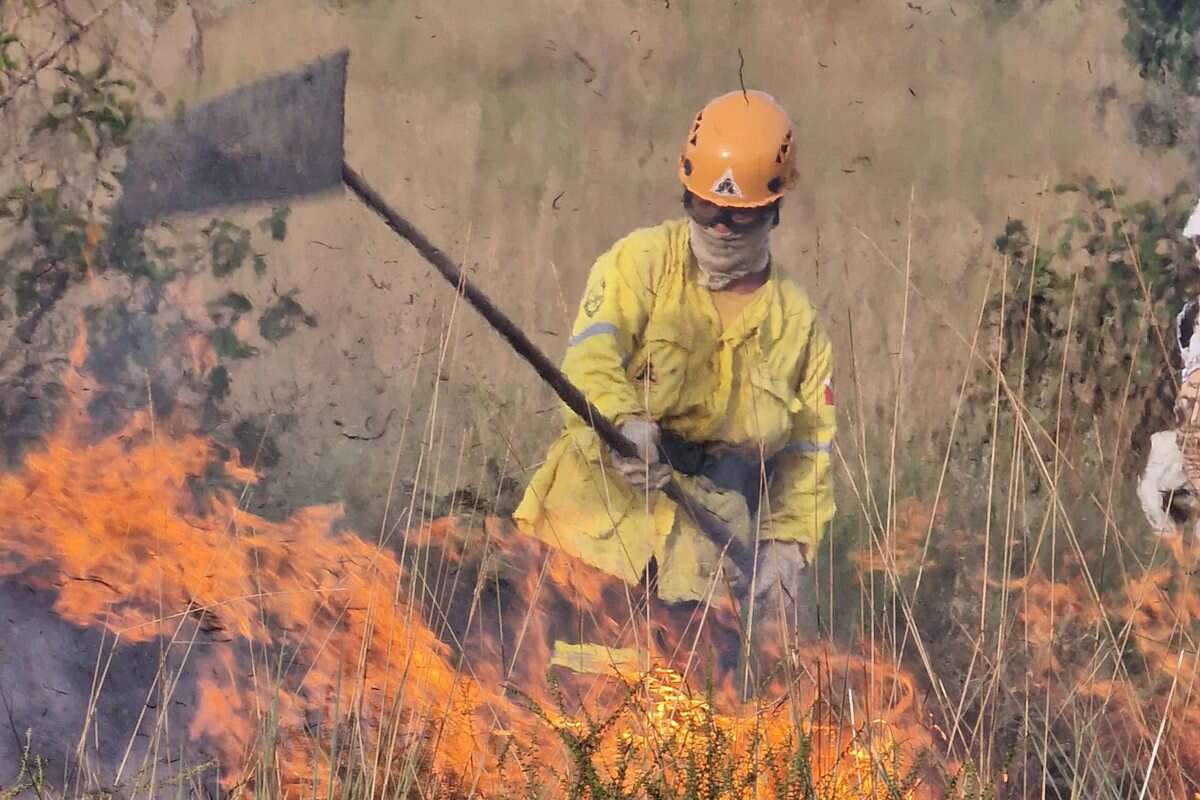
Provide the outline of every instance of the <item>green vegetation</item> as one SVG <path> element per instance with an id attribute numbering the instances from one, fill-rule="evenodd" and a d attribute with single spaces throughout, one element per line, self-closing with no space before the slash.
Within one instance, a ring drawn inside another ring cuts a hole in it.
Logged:
<path id="1" fill-rule="evenodd" d="M 1142 76 L 1150 80 L 1170 83 L 1192 97 L 1200 94 L 1200 58 L 1196 46 L 1196 36 L 1200 29 L 1200 5 L 1189 0 L 1124 0 L 1122 11 L 1129 27 L 1123 42 Z"/>
<path id="2" fill-rule="evenodd" d="M 303 326 L 317 327 L 317 318 L 303 309 L 296 288 L 277 292 L 274 300 L 257 307 L 250 296 L 262 296 L 262 290 L 227 289 L 207 303 L 207 316 L 183 307 L 162 308 L 172 286 L 196 279 L 205 269 L 221 283 L 233 282 L 248 266 L 259 279 L 267 276 L 271 247 L 286 240 L 290 208 L 278 207 L 249 226 L 219 216 L 202 225 L 165 220 L 146 226 L 112 226 L 105 211 L 119 190 L 123 152 L 146 119 L 140 101 L 145 90 L 107 57 L 69 49 L 45 68 L 39 81 L 14 81 L 34 67 L 18 31 L 31 20 L 53 25 L 55 9 L 13 6 L 5 12 L 14 28 L 0 33 L 0 89 L 9 88 L 5 112 L 14 122 L 11 145 L 0 159 L 0 225 L 6 226 L 0 257 L 0 319 L 14 322 L 16 335 L 0 355 L 0 425 L 9 424 L 12 432 L 3 438 L 4 456 L 11 465 L 53 425 L 60 399 L 58 374 L 45 368 L 11 373 L 19 349 L 63 348 L 75 334 L 87 335 L 90 367 L 98 368 L 111 389 L 93 403 L 93 411 L 108 411 L 112 427 L 153 396 L 156 410 L 167 411 L 182 397 L 186 407 L 201 407 L 207 431 L 228 418 L 221 408 L 230 390 L 234 364 L 260 355 L 262 348 L 247 338 L 256 330 L 266 343 L 277 343 Z M 78 305 L 86 329 L 73 331 L 57 310 Z M 194 348 L 197 335 L 207 339 L 216 358 L 211 364 Z M 253 319 L 251 326 L 239 326 L 245 316 Z"/>
<path id="3" fill-rule="evenodd" d="M 1189 187 L 1181 183 L 1171 195 L 1155 201 L 1129 201 L 1122 187 L 1107 187 L 1091 177 L 1077 184 L 1057 185 L 1054 193 L 1078 196 L 1078 211 L 1038 236 L 1020 220 L 1010 220 L 995 246 L 1004 259 L 998 289 L 987 305 L 985 323 L 999 334 L 999 359 L 1005 380 L 999 390 L 1024 406 L 1024 419 L 1066 450 L 1088 442 L 1097 428 L 1120 431 L 1117 449 L 1124 456 L 1118 465 L 1122 479 L 1129 479 L 1144 459 L 1150 434 L 1169 425 L 1177 382 L 1178 353 L 1174 340 L 1174 318 L 1185 301 L 1200 289 L 1200 272 L 1196 269 L 1191 245 L 1178 236 L 1195 202 Z M 987 379 L 976 385 L 966 404 L 979 412 L 968 423 L 976 432 L 968 447 L 976 450 L 990 442 L 991 399 L 998 387 Z M 1013 418 L 1007 421 L 1000 436 L 1011 436 Z M 1084 448 L 1084 458 L 1098 457 Z"/>

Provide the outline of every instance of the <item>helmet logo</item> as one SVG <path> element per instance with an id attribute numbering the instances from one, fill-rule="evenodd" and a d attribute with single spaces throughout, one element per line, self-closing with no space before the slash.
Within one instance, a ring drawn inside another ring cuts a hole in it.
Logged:
<path id="1" fill-rule="evenodd" d="M 711 190 L 713 194 L 725 196 L 741 198 L 744 196 L 742 191 L 734 179 L 732 169 L 728 168 L 718 181 L 713 185 Z"/>

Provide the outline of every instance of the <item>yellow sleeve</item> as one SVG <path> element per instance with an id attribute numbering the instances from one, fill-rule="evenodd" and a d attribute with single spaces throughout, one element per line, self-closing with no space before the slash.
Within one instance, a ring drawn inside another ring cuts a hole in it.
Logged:
<path id="1" fill-rule="evenodd" d="M 664 246 L 653 228 L 626 236 L 596 260 L 591 270 L 562 363 L 563 373 L 603 414 L 615 423 L 642 413 L 643 404 L 626 371 L 647 322 L 653 302 L 655 280 L 666 257 Z M 567 426 L 580 444 L 591 452 L 596 443 L 595 434 L 564 404 L 562 408 Z"/>
<path id="2" fill-rule="evenodd" d="M 761 538 L 797 541 L 807 544 L 810 560 L 836 510 L 832 491 L 831 456 L 836 429 L 835 407 L 832 401 L 832 349 L 828 338 L 818 320 L 814 318 L 807 341 L 804 368 L 797 391 L 801 406 L 794 414 L 791 441 L 775 456 L 769 491 L 769 515 L 765 514 Z"/>

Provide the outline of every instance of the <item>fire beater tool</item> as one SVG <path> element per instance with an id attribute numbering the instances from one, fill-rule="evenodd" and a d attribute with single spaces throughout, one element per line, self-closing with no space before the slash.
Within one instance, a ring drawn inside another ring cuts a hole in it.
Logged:
<path id="1" fill-rule="evenodd" d="M 250 83 L 183 112 L 173 118 L 147 126 L 131 142 L 122 179 L 122 192 L 111 211 L 114 225 L 140 225 L 170 214 L 322 194 L 345 186 L 438 271 L 607 445 L 624 457 L 637 457 L 637 449 L 567 378 L 454 264 L 451 259 L 394 209 L 344 160 L 344 119 L 348 50 L 342 50 L 298 68 Z M 715 515 L 687 493 L 673 476 L 662 491 L 692 518 L 749 580 L 754 556 Z M 742 599 L 743 628 L 750 603 Z"/>

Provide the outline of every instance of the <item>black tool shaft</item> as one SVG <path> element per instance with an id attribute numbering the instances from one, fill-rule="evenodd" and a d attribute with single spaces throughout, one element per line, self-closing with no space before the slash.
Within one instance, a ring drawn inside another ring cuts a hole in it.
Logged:
<path id="1" fill-rule="evenodd" d="M 567 406 L 595 431 L 603 442 L 622 456 L 629 458 L 639 456 L 639 451 L 525 335 L 522 331 L 467 279 L 442 250 L 430 242 L 420 231 L 388 205 L 353 168 L 343 162 L 343 181 L 358 198 L 381 217 L 389 227 L 412 245 L 464 297 L 555 392 Z M 727 555 L 749 576 L 750 555 L 747 548 L 735 538 L 723 522 L 693 498 L 672 478 L 663 489 L 665 495 L 681 507 L 714 542 L 727 549 Z"/>

